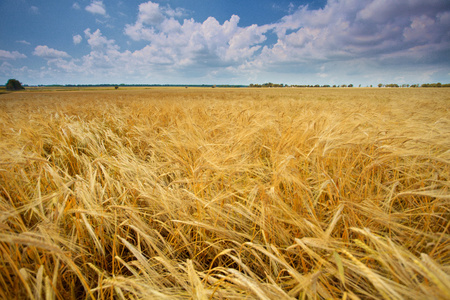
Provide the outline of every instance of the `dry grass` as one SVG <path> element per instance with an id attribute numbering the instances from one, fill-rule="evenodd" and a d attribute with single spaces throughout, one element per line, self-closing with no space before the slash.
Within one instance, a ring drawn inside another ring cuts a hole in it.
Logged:
<path id="1" fill-rule="evenodd" d="M 0 298 L 7 299 L 411 299 L 450 299 L 450 293 L 450 177 L 450 97 L 447 89 L 168 89 L 60 92 L 24 92 L 0 95 Z"/>

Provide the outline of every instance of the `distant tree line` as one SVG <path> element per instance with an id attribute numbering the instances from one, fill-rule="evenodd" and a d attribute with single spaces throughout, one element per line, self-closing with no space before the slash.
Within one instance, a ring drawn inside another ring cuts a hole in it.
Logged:
<path id="1" fill-rule="evenodd" d="M 399 85 L 397 84 L 381 84 L 383 83 L 378 84 L 378 87 L 404 87 L 402 88 L 409 87 L 450 87 L 450 83 L 446 84 L 442 84 L 439 82 L 437 83 L 433 83 L 417 84 L 410 84 L 412 85 L 406 84 Z"/>
<path id="2" fill-rule="evenodd" d="M 299 85 L 295 84 L 291 85 L 283 84 L 279 84 L 268 82 L 269 83 L 259 84 L 250 83 L 249 87 L 254 87 L 258 88 L 267 87 L 298 87 L 309 88 L 316 87 L 314 88 L 321 87 L 344 87 L 342 88 L 351 87 L 355 86 L 352 84 L 330 85 L 327 84 L 323 85 L 316 84 L 314 85 Z M 438 82 L 438 83 L 415 84 L 394 84 L 396 83 L 386 84 L 380 83 L 379 82 L 378 87 L 398 88 L 403 87 L 401 88 L 416 87 L 450 87 L 450 83 L 444 84 L 442 84 Z M 372 87 L 372 85 L 368 86 L 366 87 Z M 361 84 L 358 86 L 361 87 Z"/>
<path id="3" fill-rule="evenodd" d="M 253 83 L 248 86 L 252 87 L 283 87 L 286 85 L 282 84 L 278 84 L 269 82 L 268 83 L 260 84 L 253 84 Z"/>
<path id="4" fill-rule="evenodd" d="M 445 84 L 441 84 L 440 82 L 436 83 L 432 83 L 422 84 L 421 87 L 450 87 L 450 83 Z"/>

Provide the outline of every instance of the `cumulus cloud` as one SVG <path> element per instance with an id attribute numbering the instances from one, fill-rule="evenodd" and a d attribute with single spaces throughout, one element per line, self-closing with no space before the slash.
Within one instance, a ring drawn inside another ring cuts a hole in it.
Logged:
<path id="1" fill-rule="evenodd" d="M 105 37 L 104 37 L 99 29 L 92 33 L 91 32 L 90 28 L 89 28 L 84 31 L 88 43 L 93 50 L 99 50 L 107 48 L 105 49 L 113 50 L 111 49 L 117 50 L 119 47 L 116 45 L 114 40 L 109 40 Z"/>
<path id="2" fill-rule="evenodd" d="M 450 2 L 443 0 L 435 0 L 426 2 L 413 0 L 399 0 L 394 2 L 382 0 L 330 0 L 324 8 L 310 11 L 307 6 L 303 6 L 291 14 L 286 16 L 273 26 L 279 40 L 273 45 L 266 45 L 258 59 L 265 60 L 267 67 L 272 63 L 299 63 L 299 64 L 330 61 L 347 61 L 363 58 L 381 63 L 398 54 L 403 55 L 408 55 L 410 59 L 409 64 L 414 62 L 415 52 L 417 59 L 427 54 L 419 48 L 428 45 L 430 59 L 441 48 L 449 50 L 450 38 L 448 28 Z"/>
<path id="3" fill-rule="evenodd" d="M 75 9 L 80 10 L 81 9 L 80 5 L 76 2 L 74 4 L 73 2 L 72 8 Z"/>
<path id="4" fill-rule="evenodd" d="M 80 58 L 73 58 L 65 52 L 50 48 L 47 46 L 37 46 L 33 54 L 47 59 L 47 66 L 41 68 L 38 76 L 45 78 L 50 78 L 58 74 L 58 77 L 54 79 L 58 82 L 62 80 L 71 81 L 89 78 L 89 83 L 104 83 L 105 81 L 97 82 L 106 76 L 110 80 L 120 80 L 127 72 L 130 67 L 143 65 L 136 61 L 131 61 L 130 51 L 120 52 L 114 40 L 108 39 L 104 37 L 99 29 L 92 32 L 89 28 L 84 31 L 86 41 L 92 50 L 88 53 Z M 73 37 L 75 42 L 83 38 L 77 35 Z"/>
<path id="5" fill-rule="evenodd" d="M 261 48 L 261 44 L 266 40 L 265 34 L 271 27 L 255 25 L 243 28 L 238 25 L 240 18 L 236 15 L 231 16 L 230 19 L 221 24 L 213 17 L 209 17 L 202 24 L 192 19 L 186 19 L 181 22 L 173 17 L 182 15 L 181 10 L 174 10 L 169 7 L 162 7 L 157 3 L 150 1 L 140 5 L 136 23 L 126 25 L 124 32 L 131 38 L 137 41 L 141 40 L 148 41 L 149 45 L 135 55 L 140 55 L 144 52 L 151 56 L 151 61 L 155 62 L 155 56 L 159 57 L 158 61 L 165 63 L 171 63 L 176 67 L 182 67 L 194 64 L 198 64 L 212 67 L 225 66 L 239 62 L 251 57 L 255 52 Z"/>
<path id="6" fill-rule="evenodd" d="M 162 22 L 165 18 L 162 11 L 161 10 L 158 3 L 154 3 L 150 1 L 150 2 L 140 4 L 139 7 L 138 23 L 143 24 L 156 25 Z"/>
<path id="7" fill-rule="evenodd" d="M 75 45 L 80 44 L 82 40 L 82 36 L 78 34 L 78 35 L 73 36 L 73 42 Z"/>
<path id="8" fill-rule="evenodd" d="M 26 58 L 27 56 L 23 54 L 18 52 L 19 51 L 12 51 L 12 52 L 4 50 L 0 50 L 0 59 L 5 60 L 13 60 L 22 58 Z"/>
<path id="9" fill-rule="evenodd" d="M 106 11 L 103 1 L 97 1 L 95 0 L 91 2 L 91 4 L 85 7 L 85 10 L 93 14 L 95 14 L 106 15 Z"/>
<path id="10" fill-rule="evenodd" d="M 45 45 L 38 45 L 33 52 L 33 55 L 48 59 L 63 58 L 67 58 L 71 56 L 67 53 L 63 51 L 58 50 L 51 48 Z"/>
<path id="11" fill-rule="evenodd" d="M 178 20 L 170 7 L 149 1 L 140 5 L 135 23 L 126 25 L 124 31 L 132 40 L 149 42 L 146 47 L 136 52 L 136 56 L 146 54 L 149 58 L 141 57 L 142 61 L 151 64 L 159 62 L 180 68 L 195 65 L 199 67 L 222 67 L 234 70 L 267 69 L 286 66 L 288 70 L 297 71 L 306 64 L 312 70 L 317 70 L 321 65 L 312 66 L 330 61 L 344 62 L 365 58 L 380 64 L 385 63 L 399 53 L 407 53 L 410 58 L 426 55 L 425 51 L 415 47 L 437 43 L 442 47 L 427 47 L 442 52 L 443 45 L 449 41 L 448 34 L 444 29 L 450 17 L 445 13 L 447 5 L 444 0 L 434 0 L 424 5 L 421 1 L 399 0 L 394 4 L 381 0 L 330 0 L 324 8 L 312 10 L 305 6 L 301 6 L 294 10 L 294 6 L 289 7 L 291 12 L 275 24 L 263 24 L 244 27 L 239 26 L 240 16 L 234 15 L 221 25 L 213 16 L 201 23 L 192 19 Z M 268 33 L 276 33 L 277 41 L 271 44 L 266 43 Z"/>

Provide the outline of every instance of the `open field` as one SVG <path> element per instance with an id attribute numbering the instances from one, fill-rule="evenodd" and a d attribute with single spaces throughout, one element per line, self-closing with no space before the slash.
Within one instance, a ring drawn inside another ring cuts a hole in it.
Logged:
<path id="1" fill-rule="evenodd" d="M 19 92 L 0 95 L 0 299 L 351 299 L 450 299 L 450 89 L 375 89 L 366 88 L 332 89 L 245 89 L 154 88 L 144 89 L 89 91 Z"/>

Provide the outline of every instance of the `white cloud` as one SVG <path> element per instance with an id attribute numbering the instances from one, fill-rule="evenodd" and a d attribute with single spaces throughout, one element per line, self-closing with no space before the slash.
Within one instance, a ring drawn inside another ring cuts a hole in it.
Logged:
<path id="1" fill-rule="evenodd" d="M 266 40 L 265 34 L 271 27 L 254 25 L 247 27 L 239 27 L 238 23 L 240 19 L 237 15 L 233 15 L 230 19 L 221 24 L 213 17 L 209 17 L 202 24 L 191 19 L 186 19 L 181 23 L 172 16 L 181 14 L 181 10 L 174 10 L 169 7 L 162 7 L 158 4 L 150 1 L 140 5 L 137 20 L 134 24 L 127 24 L 124 31 L 130 38 L 137 41 L 141 40 L 148 41 L 149 45 L 143 49 L 139 55 L 144 52 L 151 56 L 148 63 L 153 63 L 157 60 L 165 64 L 171 63 L 174 68 L 187 66 L 195 64 L 208 68 L 213 68 L 221 66 L 233 65 L 251 57 L 260 48 L 260 44 Z"/>
<path id="2" fill-rule="evenodd" d="M 30 43 L 25 40 L 19 40 L 15 42 L 20 43 L 26 45 L 31 45 L 31 43 Z"/>
<path id="3" fill-rule="evenodd" d="M 101 50 L 105 48 L 110 50 L 112 49 L 117 50 L 119 47 L 116 45 L 114 40 L 109 40 L 103 36 L 100 30 L 98 28 L 95 32 L 91 33 L 90 27 L 84 31 L 88 43 L 93 50 Z"/>
<path id="4" fill-rule="evenodd" d="M 39 14 L 39 8 L 35 6 L 31 6 L 30 9 L 30 13 L 33 14 Z"/>
<path id="5" fill-rule="evenodd" d="M 5 60 L 13 60 L 22 58 L 26 58 L 27 56 L 23 54 L 18 52 L 19 51 L 12 51 L 12 52 L 4 50 L 0 50 L 0 59 Z"/>
<path id="6" fill-rule="evenodd" d="M 78 34 L 78 35 L 73 36 L 73 42 L 75 45 L 80 44 L 82 40 L 82 36 Z"/>
<path id="7" fill-rule="evenodd" d="M 151 2 L 153 1 L 149 1 L 139 5 L 139 11 L 138 15 L 137 24 L 148 25 L 157 25 L 163 22 L 167 18 L 176 18 L 180 17 L 184 14 L 184 10 L 180 8 L 173 9 L 169 6 L 162 7 L 157 3 Z"/>
<path id="8" fill-rule="evenodd" d="M 91 4 L 85 7 L 85 10 L 93 14 L 95 14 L 106 15 L 106 11 L 105 6 L 103 3 L 103 1 L 97 1 L 95 0 L 91 2 Z"/>
<path id="9" fill-rule="evenodd" d="M 63 58 L 67 58 L 71 56 L 67 53 L 63 51 L 57 50 L 49 47 L 45 45 L 40 45 L 35 48 L 33 55 L 41 57 L 48 59 Z"/>
<path id="10" fill-rule="evenodd" d="M 156 25 L 162 22 L 165 18 L 162 12 L 159 7 L 159 3 L 154 3 L 150 1 L 150 2 L 140 4 L 139 7 L 138 23 L 142 24 L 155 25 Z"/>
<path id="11" fill-rule="evenodd" d="M 7 75 L 9 75 L 10 74 L 12 69 L 13 69 L 13 67 L 10 63 L 6 62 L 3 62 L 0 66 L 0 74 Z"/>
<path id="12" fill-rule="evenodd" d="M 311 65 L 325 61 L 350 61 L 363 58 L 382 64 L 386 57 L 397 54 L 403 55 L 416 52 L 431 58 L 438 48 L 427 54 L 415 47 L 422 45 L 437 44 L 449 50 L 450 37 L 447 30 L 449 25 L 447 15 L 450 5 L 444 0 L 435 0 L 427 2 L 415 0 L 398 0 L 394 2 L 383 0 L 332 0 L 323 9 L 309 10 L 305 5 L 293 13 L 284 17 L 280 22 L 273 25 L 278 37 L 277 43 L 265 46 L 260 57 L 255 59 L 264 61 L 267 68 L 271 68 L 275 64 L 284 63 L 294 66 L 298 64 L 306 64 Z M 445 8 L 447 12 L 441 13 Z M 414 63 L 413 59 L 408 63 Z"/>
<path id="13" fill-rule="evenodd" d="M 75 9 L 80 10 L 81 9 L 80 5 L 76 2 L 74 4 L 73 2 L 72 8 Z"/>
<path id="14" fill-rule="evenodd" d="M 164 13 L 168 16 L 173 18 L 177 18 L 182 17 L 186 13 L 184 9 L 180 8 L 173 9 L 169 6 L 168 6 L 164 8 Z"/>

